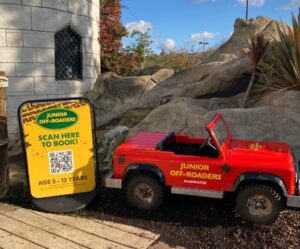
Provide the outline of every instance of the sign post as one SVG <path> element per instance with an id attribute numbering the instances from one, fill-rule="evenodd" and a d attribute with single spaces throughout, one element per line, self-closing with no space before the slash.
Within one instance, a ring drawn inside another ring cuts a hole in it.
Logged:
<path id="1" fill-rule="evenodd" d="M 77 210 L 83 208 L 92 200 L 96 193 L 97 177 L 97 167 L 96 144 L 94 136 L 94 114 L 93 107 L 87 99 L 80 98 L 74 99 L 65 99 L 53 100 L 31 101 L 23 103 L 19 109 L 19 121 L 21 129 L 21 134 L 27 165 L 27 174 L 30 191 L 33 202 L 37 207 L 43 210 L 53 212 L 67 212 Z"/>
<path id="2" fill-rule="evenodd" d="M 7 98 L 6 89 L 8 86 L 8 80 L 5 76 L 5 72 L 1 71 L 0 72 L 0 197 L 4 197 L 7 193 L 9 189 L 9 181 L 8 160 L 8 141 L 7 120 Z"/>

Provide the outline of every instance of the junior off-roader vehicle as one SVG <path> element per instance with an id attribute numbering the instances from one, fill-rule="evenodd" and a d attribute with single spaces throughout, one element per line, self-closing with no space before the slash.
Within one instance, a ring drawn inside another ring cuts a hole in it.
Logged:
<path id="1" fill-rule="evenodd" d="M 293 156 L 289 144 L 251 141 L 233 139 L 231 134 L 221 115 L 217 114 L 206 127 L 209 135 L 206 139 L 202 138 L 195 138 L 183 135 L 176 135 L 172 133 L 139 133 L 121 145 L 115 150 L 113 171 L 104 177 L 104 186 L 114 188 L 125 188 L 128 201 L 139 209 L 148 210 L 157 209 L 163 202 L 165 190 L 169 188 L 171 193 L 216 198 L 223 198 L 226 192 L 235 192 L 237 209 L 241 217 L 247 222 L 263 224 L 269 224 L 275 221 L 279 214 L 280 210 L 286 206 L 291 207 L 300 207 L 299 167 L 296 160 Z"/>

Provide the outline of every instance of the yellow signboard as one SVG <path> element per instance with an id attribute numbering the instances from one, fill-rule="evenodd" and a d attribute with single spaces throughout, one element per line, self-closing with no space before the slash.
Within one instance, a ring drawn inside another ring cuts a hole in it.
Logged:
<path id="1" fill-rule="evenodd" d="M 29 102 L 25 103 L 20 107 L 19 114 L 20 123 L 22 130 L 26 155 L 29 182 L 31 194 L 34 198 L 41 198 L 59 196 L 88 192 L 94 190 L 96 186 L 96 161 L 94 151 L 92 108 L 89 102 L 84 99 L 65 100 L 36 102 Z"/>

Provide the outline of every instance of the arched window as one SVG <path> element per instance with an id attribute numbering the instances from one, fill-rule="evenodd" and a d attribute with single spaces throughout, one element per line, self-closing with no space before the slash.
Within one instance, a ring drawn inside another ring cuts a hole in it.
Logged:
<path id="1" fill-rule="evenodd" d="M 77 80 L 82 79 L 82 56 L 81 39 L 80 35 L 75 32 L 72 28 L 68 26 L 55 34 L 55 66 L 56 80 Z"/>

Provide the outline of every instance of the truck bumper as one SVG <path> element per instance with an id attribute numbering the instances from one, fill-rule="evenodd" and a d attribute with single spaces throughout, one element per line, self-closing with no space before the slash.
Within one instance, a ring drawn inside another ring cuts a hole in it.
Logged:
<path id="1" fill-rule="evenodd" d="M 102 179 L 102 182 L 104 186 L 104 187 L 109 188 L 114 188 L 121 189 L 122 187 L 122 181 L 121 179 L 117 179 L 113 178 L 113 172 L 112 171 L 108 172 Z"/>
<path id="2" fill-rule="evenodd" d="M 300 196 L 287 196 L 287 206 L 290 207 L 300 208 Z"/>

